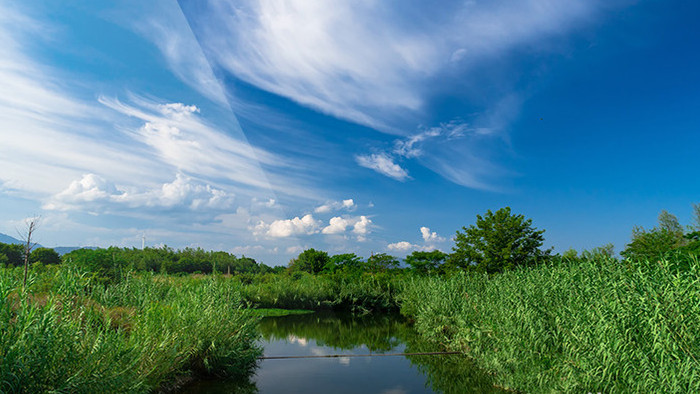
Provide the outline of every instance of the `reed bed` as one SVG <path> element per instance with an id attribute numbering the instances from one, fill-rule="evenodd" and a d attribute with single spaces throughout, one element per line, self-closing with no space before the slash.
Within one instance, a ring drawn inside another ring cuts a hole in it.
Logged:
<path id="1" fill-rule="evenodd" d="M 421 334 L 454 350 L 465 350 L 480 367 L 495 375 L 495 380 L 506 387 L 527 392 L 668 392 L 683 393 L 700 391 L 700 270 L 697 263 L 686 265 L 667 260 L 633 263 L 599 259 L 579 262 L 550 264 L 533 269 L 516 270 L 492 277 L 466 273 L 447 278 L 414 278 L 408 282 L 399 296 L 402 312 L 415 320 L 415 327 Z"/>
<path id="2" fill-rule="evenodd" d="M 275 275 L 267 274 L 250 283 L 243 286 L 244 297 L 255 307 L 264 308 L 307 309 L 315 310 L 324 309 L 340 309 L 358 312 L 371 312 L 384 311 L 397 308 L 394 295 L 395 281 L 388 276 L 380 276 L 367 274 L 353 275 L 314 275 L 303 273 L 297 273 L 292 275 L 282 274 Z"/>
<path id="3" fill-rule="evenodd" d="M 146 392 L 170 387 L 184 377 L 196 375 L 235 376 L 248 374 L 255 367 L 256 357 L 262 352 L 255 346 L 257 318 L 245 310 L 239 287 L 218 277 L 198 278 L 175 278 L 156 275 L 129 276 L 121 282 L 107 286 L 94 284 L 90 275 L 69 266 L 31 274 L 27 289 L 22 288 L 21 281 L 14 269 L 0 269 L 0 392 L 16 393 L 53 392 Z"/>

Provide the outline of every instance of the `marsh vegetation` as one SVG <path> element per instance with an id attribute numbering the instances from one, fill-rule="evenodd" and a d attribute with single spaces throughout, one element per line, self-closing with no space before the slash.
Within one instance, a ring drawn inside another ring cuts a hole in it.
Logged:
<path id="1" fill-rule="evenodd" d="M 419 351 L 449 350 L 462 352 L 466 357 L 426 358 L 411 356 L 406 361 L 424 376 L 424 383 L 436 392 L 463 392 L 467 386 L 480 390 L 504 388 L 528 392 L 556 391 L 569 392 L 692 392 L 700 390 L 700 304 L 698 252 L 700 245 L 697 228 L 682 229 L 668 214 L 661 215 L 658 228 L 636 230 L 621 260 L 615 257 L 610 246 L 559 255 L 540 249 L 542 232 L 531 227 L 531 222 L 507 210 L 479 216 L 476 224 L 459 232 L 453 253 L 414 252 L 405 259 L 404 266 L 394 257 L 380 253 L 364 260 L 354 254 L 332 255 L 313 249 L 303 252 L 286 267 L 269 267 L 244 257 L 192 249 L 178 251 L 167 248 L 78 250 L 63 256 L 59 264 L 33 259 L 24 285 L 23 257 L 14 245 L 0 245 L 0 341 L 0 392 L 93 392 L 97 390 L 142 392 L 170 389 L 196 378 L 235 380 L 254 392 L 257 386 L 251 378 L 262 352 L 260 336 L 267 342 L 288 338 L 291 334 L 334 349 L 350 350 L 360 346 L 377 351 L 401 348 Z M 289 309 L 313 313 L 260 320 L 261 316 L 284 315 Z M 330 314 L 351 313 L 345 319 L 327 318 Z"/>

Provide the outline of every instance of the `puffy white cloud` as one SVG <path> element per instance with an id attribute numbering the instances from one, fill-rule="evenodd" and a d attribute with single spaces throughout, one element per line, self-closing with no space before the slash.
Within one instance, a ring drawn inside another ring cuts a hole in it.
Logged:
<path id="1" fill-rule="evenodd" d="M 286 250 L 285 250 L 287 254 L 298 254 L 300 253 L 305 249 L 301 246 L 289 246 L 291 247 L 287 247 Z"/>
<path id="2" fill-rule="evenodd" d="M 356 206 L 353 199 L 347 199 L 340 201 L 331 201 L 324 204 L 315 208 L 314 213 L 328 213 L 336 210 L 345 209 L 349 211 L 355 210 Z"/>
<path id="3" fill-rule="evenodd" d="M 403 252 L 419 247 L 416 245 L 414 245 L 409 242 L 405 241 L 399 241 L 401 242 L 392 243 L 387 245 L 387 249 L 394 251 L 399 251 Z"/>
<path id="4" fill-rule="evenodd" d="M 367 235 L 371 230 L 372 222 L 373 221 L 365 216 L 360 216 L 360 219 L 355 223 L 353 227 L 353 231 L 355 234 L 362 235 Z"/>
<path id="5" fill-rule="evenodd" d="M 182 174 L 177 174 L 173 182 L 163 184 L 160 188 L 151 190 L 126 192 L 117 188 L 114 184 L 95 174 L 86 174 L 79 180 L 75 180 L 63 191 L 55 195 L 44 205 L 44 209 L 57 210 L 94 209 L 98 207 L 108 211 L 114 211 L 127 208 L 188 208 L 192 210 L 200 210 L 204 209 L 221 210 L 230 208 L 233 204 L 234 196 L 222 190 L 214 188 L 210 185 L 200 183 Z"/>
<path id="6" fill-rule="evenodd" d="M 445 238 L 441 237 L 435 232 L 431 232 L 429 228 L 427 227 L 421 227 L 420 230 L 422 236 L 425 242 L 441 242 L 445 241 Z"/>
<path id="7" fill-rule="evenodd" d="M 335 234 L 344 233 L 346 229 L 350 224 L 351 222 L 341 217 L 334 217 L 329 220 L 329 225 L 322 230 L 322 234 Z"/>
<path id="8" fill-rule="evenodd" d="M 373 170 L 379 173 L 399 181 L 404 181 L 410 178 L 406 170 L 394 162 L 392 157 L 384 153 L 377 153 L 379 154 L 363 155 L 359 155 L 355 157 L 356 161 L 359 165 Z"/>
<path id="9" fill-rule="evenodd" d="M 405 252 L 413 250 L 420 251 L 430 251 L 435 250 L 435 247 L 431 245 L 424 246 L 413 244 L 407 241 L 398 241 L 400 242 L 392 243 L 387 245 L 388 250 L 392 251 L 401 252 Z"/>
<path id="10" fill-rule="evenodd" d="M 275 220 L 272 223 L 268 224 L 261 220 L 253 229 L 254 234 L 259 235 L 264 235 L 277 238 L 283 238 L 295 235 L 307 235 L 317 233 L 320 224 L 310 213 L 300 218 L 295 216 L 293 219 Z"/>

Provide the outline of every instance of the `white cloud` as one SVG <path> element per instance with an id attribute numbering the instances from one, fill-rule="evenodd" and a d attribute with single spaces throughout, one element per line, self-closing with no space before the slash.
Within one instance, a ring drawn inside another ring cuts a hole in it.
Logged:
<path id="1" fill-rule="evenodd" d="M 340 201 L 331 201 L 324 204 L 315 208 L 314 211 L 316 213 L 329 213 L 336 210 L 345 209 L 349 211 L 355 210 L 356 206 L 353 199 L 347 199 Z"/>
<path id="2" fill-rule="evenodd" d="M 245 246 L 238 246 L 234 247 L 231 249 L 231 253 L 241 255 L 253 253 L 258 252 L 262 252 L 266 250 L 265 246 L 259 245 L 249 245 Z"/>
<path id="3" fill-rule="evenodd" d="M 412 250 L 421 251 L 431 251 L 437 249 L 431 245 L 420 246 L 422 245 L 413 244 L 407 241 L 398 241 L 400 242 L 392 243 L 387 245 L 388 250 L 392 251 L 401 252 L 407 252 Z"/>
<path id="4" fill-rule="evenodd" d="M 429 228 L 427 227 L 421 227 L 420 230 L 422 236 L 425 242 L 441 242 L 445 241 L 445 238 L 441 237 L 435 232 L 431 232 Z"/>
<path id="5" fill-rule="evenodd" d="M 95 174 L 86 174 L 79 180 L 73 181 L 66 189 L 52 197 L 43 207 L 49 210 L 78 210 L 82 209 L 93 210 L 98 207 L 108 211 L 120 208 L 187 208 L 191 210 L 200 210 L 204 209 L 219 210 L 231 208 L 234 196 L 211 186 L 197 182 L 182 174 L 177 174 L 173 182 L 163 184 L 160 188 L 143 191 L 129 191 L 119 190 L 114 184 Z"/>
<path id="6" fill-rule="evenodd" d="M 159 49 L 165 58 L 171 71 L 181 80 L 204 96 L 221 105 L 228 106 L 225 90 L 219 80 L 215 77 L 210 65 L 188 24 L 176 0 L 162 0 L 142 3 L 137 7 L 131 7 L 132 12 L 124 18 L 127 24 L 155 44 Z"/>
<path id="7" fill-rule="evenodd" d="M 344 233 L 346 229 L 350 225 L 349 221 L 341 217 L 334 217 L 329 220 L 329 225 L 322 230 L 322 234 L 335 234 Z"/>
<path id="8" fill-rule="evenodd" d="M 373 221 L 365 216 L 360 216 L 359 220 L 353 225 L 353 231 L 354 233 L 362 236 L 367 235 L 371 230 L 372 222 Z"/>
<path id="9" fill-rule="evenodd" d="M 355 157 L 358 164 L 361 166 L 374 170 L 379 173 L 399 181 L 404 181 L 410 178 L 407 171 L 397 164 L 393 162 L 392 158 L 386 154 L 382 153 L 377 154 L 365 155 L 359 155 Z"/>
<path id="10" fill-rule="evenodd" d="M 300 218 L 295 216 L 293 219 L 275 220 L 269 224 L 261 220 L 253 229 L 254 234 L 259 235 L 264 235 L 276 238 L 284 238 L 296 235 L 307 235 L 317 233 L 320 224 L 310 213 Z"/>
<path id="11" fill-rule="evenodd" d="M 387 245 L 387 249 L 394 251 L 399 251 L 403 252 L 419 247 L 416 245 L 414 245 L 409 242 L 405 241 L 399 241 L 401 242 L 392 243 Z"/>
<path id="12" fill-rule="evenodd" d="M 345 1 L 313 2 L 302 0 L 257 2 L 259 1 L 209 2 L 207 8 L 182 5 L 186 16 L 193 27 L 208 58 L 237 77 L 255 86 L 332 115 L 380 129 L 388 129 L 387 120 L 422 110 L 434 77 L 458 66 L 466 71 L 488 58 L 504 54 L 516 47 L 568 31 L 587 21 L 604 2 L 588 0 L 522 0 L 480 2 L 468 1 L 447 2 L 439 7 L 398 3 Z M 420 12 L 421 18 L 412 17 Z"/>
<path id="13" fill-rule="evenodd" d="M 289 254 L 295 255 L 301 253 L 304 249 L 303 247 L 299 246 L 291 246 L 286 248 L 286 253 Z"/>

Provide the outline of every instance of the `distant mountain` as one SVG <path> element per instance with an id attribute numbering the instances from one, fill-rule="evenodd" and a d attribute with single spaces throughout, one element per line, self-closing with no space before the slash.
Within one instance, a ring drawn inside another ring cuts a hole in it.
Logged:
<path id="1" fill-rule="evenodd" d="M 78 249 L 97 249 L 97 247 L 91 246 L 61 246 L 52 248 L 60 255 L 62 255 Z M 24 244 L 24 241 L 15 238 L 5 234 L 0 233 L 0 243 L 13 244 Z M 34 248 L 42 247 L 42 245 L 38 244 Z"/>
<path id="2" fill-rule="evenodd" d="M 79 249 L 92 249 L 90 250 L 98 249 L 98 247 L 90 246 L 74 246 L 72 247 L 68 246 L 64 246 L 60 247 L 56 247 L 52 248 L 60 255 L 63 255 Z"/>
<path id="3" fill-rule="evenodd" d="M 1 233 L 0 234 L 0 243 L 13 244 L 23 244 L 24 242 L 8 235 Z"/>

